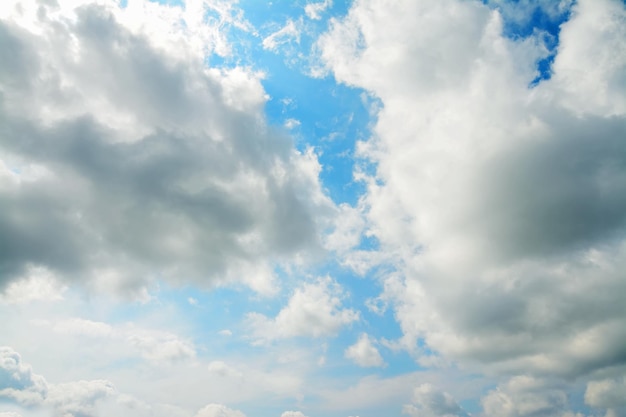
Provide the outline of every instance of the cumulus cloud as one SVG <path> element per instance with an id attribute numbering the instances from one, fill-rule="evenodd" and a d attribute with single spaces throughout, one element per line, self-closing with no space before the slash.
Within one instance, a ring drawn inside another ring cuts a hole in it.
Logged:
<path id="1" fill-rule="evenodd" d="M 570 20 L 562 24 L 552 78 L 530 87 L 537 75 L 536 62 L 549 54 L 540 30 L 525 38 L 510 39 L 504 36 L 501 14 L 484 3 L 451 0 L 402 2 L 356 1 L 345 18 L 333 21 L 330 30 L 318 42 L 321 59 L 339 81 L 366 89 L 383 102 L 371 138 L 358 144 L 358 154 L 376 166 L 374 175 L 362 175 L 368 191 L 361 201 L 370 232 L 379 240 L 383 259 L 398 271 L 385 279 L 385 292 L 376 300 L 393 307 L 404 333 L 403 344 L 420 356 L 419 339 L 428 350 L 484 371 L 579 376 L 623 364 L 626 342 L 626 311 L 620 295 L 626 292 L 626 170 L 626 121 L 624 80 L 626 55 L 613 52 L 626 48 L 625 4 L 617 1 L 579 1 L 573 6 Z"/>
<path id="2" fill-rule="evenodd" d="M 422 384 L 414 390 L 413 400 L 414 404 L 406 405 L 403 409 L 403 413 L 416 417 L 469 417 L 469 415 L 463 410 L 449 393 L 440 390 L 430 384 Z"/>
<path id="3" fill-rule="evenodd" d="M 32 407 L 43 407 L 53 409 L 58 416 L 67 417 L 95 417 L 95 406 L 98 401 L 117 393 L 111 382 L 105 380 L 77 381 L 59 384 L 48 384 L 43 376 L 33 373 L 31 366 L 26 363 L 22 362 L 20 354 L 9 347 L 0 347 L 0 398 L 6 398 L 14 401 L 21 405 Z"/>
<path id="4" fill-rule="evenodd" d="M 63 293 L 67 290 L 67 286 L 63 284 L 44 267 L 26 267 L 25 274 L 7 285 L 4 292 L 0 292 L 0 301 L 10 304 L 26 304 L 35 301 L 59 301 L 63 299 Z"/>
<path id="5" fill-rule="evenodd" d="M 352 309 L 342 307 L 342 300 L 346 295 L 341 286 L 329 276 L 319 278 L 312 282 L 305 283 L 294 291 L 286 306 L 279 312 L 275 318 L 270 318 L 259 313 L 250 313 L 247 317 L 248 323 L 258 341 L 267 341 L 275 339 L 301 336 L 314 337 L 321 337 L 335 335 L 344 326 L 358 320 L 360 314 Z"/>
<path id="6" fill-rule="evenodd" d="M 0 71 L 0 151 L 0 191 L 3 201 L 3 214 L 0 220 L 0 262 L 2 269 L 0 284 L 3 289 L 35 268 L 68 280 L 83 280 L 98 288 L 136 293 L 145 283 L 157 278 L 179 283 L 184 281 L 212 285 L 237 281 L 265 294 L 275 291 L 273 267 L 287 255 L 318 246 L 319 222 L 332 206 L 318 184 L 319 165 L 313 152 L 301 153 L 294 149 L 289 138 L 265 124 L 263 111 L 266 95 L 260 81 L 263 75 L 242 67 L 219 69 L 207 67 L 205 58 L 218 50 L 227 25 L 247 28 L 231 8 L 220 8 L 216 22 L 207 17 L 205 1 L 170 7 L 147 1 L 134 1 L 123 9 L 117 1 L 82 2 L 62 1 L 38 4 L 26 1 L 3 7 L 0 16 L 0 44 L 5 64 Z M 211 2 L 215 8 L 229 2 Z"/>
<path id="7" fill-rule="evenodd" d="M 362 367 L 380 367 L 384 365 L 384 361 L 377 348 L 376 348 L 367 334 L 363 332 L 355 344 L 348 347 L 344 353 L 345 357 L 350 359 L 358 365 Z"/>
<path id="8" fill-rule="evenodd" d="M 621 414 L 626 416 L 626 378 L 619 379 L 607 379 L 596 381 L 590 381 L 585 392 L 585 402 L 593 407 L 604 409 L 611 409 L 613 413 L 619 415 L 617 410 L 621 408 Z"/>
<path id="9" fill-rule="evenodd" d="M 307 417 L 302 412 L 298 411 L 286 411 L 281 414 L 281 417 Z"/>
<path id="10" fill-rule="evenodd" d="M 4 346 L 0 348 L 0 398 L 6 398 L 14 400 L 21 404 L 28 405 L 38 405 L 44 401 L 48 392 L 48 385 L 43 376 L 33 373 L 32 368 L 29 364 L 22 362 L 21 355 L 10 347 Z"/>
<path id="11" fill-rule="evenodd" d="M 545 417 L 553 416 L 568 417 L 576 417 L 569 409 L 568 398 L 563 387 L 546 380 L 525 376 L 516 376 L 489 393 L 482 399 L 482 403 L 486 417 L 524 417 L 528 416 Z"/>
<path id="12" fill-rule="evenodd" d="M 209 404 L 200 410 L 198 412 L 194 417 L 246 417 L 245 414 L 240 411 L 232 409 L 220 404 L 216 404 L 212 403 L 214 404 Z"/>

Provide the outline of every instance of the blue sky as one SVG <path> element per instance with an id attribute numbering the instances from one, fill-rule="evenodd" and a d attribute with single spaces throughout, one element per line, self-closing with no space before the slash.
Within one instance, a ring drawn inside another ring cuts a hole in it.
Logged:
<path id="1" fill-rule="evenodd" d="M 0 417 L 180 416 L 185 417 L 370 417 L 378 416 L 461 417 L 626 417 L 626 310 L 621 299 L 626 290 L 626 52 L 626 8 L 618 0 L 413 0 L 409 1 L 103 0 L 11 0 L 0 5 Z"/>

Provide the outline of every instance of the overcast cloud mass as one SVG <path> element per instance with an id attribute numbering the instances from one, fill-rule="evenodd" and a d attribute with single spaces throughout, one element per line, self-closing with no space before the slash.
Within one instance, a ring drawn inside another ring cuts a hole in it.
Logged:
<path id="1" fill-rule="evenodd" d="M 626 3 L 619 0 L 385 0 L 262 2 L 247 0 L 4 0 L 0 6 L 0 417 L 174 416 L 179 417 L 371 417 L 380 416 L 461 417 L 626 417 Z"/>

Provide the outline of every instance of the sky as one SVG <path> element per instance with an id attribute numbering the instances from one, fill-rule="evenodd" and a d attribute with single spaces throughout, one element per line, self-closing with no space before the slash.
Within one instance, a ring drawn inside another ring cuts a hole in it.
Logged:
<path id="1" fill-rule="evenodd" d="M 2 0 L 0 7 L 0 417 L 626 417 L 626 1 L 615 0 Z"/>

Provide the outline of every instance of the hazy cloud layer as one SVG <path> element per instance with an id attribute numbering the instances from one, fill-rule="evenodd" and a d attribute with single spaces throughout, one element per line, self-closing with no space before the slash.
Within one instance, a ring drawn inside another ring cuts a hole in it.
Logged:
<path id="1" fill-rule="evenodd" d="M 258 74 L 241 67 L 221 70 L 206 67 L 204 61 L 211 43 L 196 49 L 198 26 L 210 28 L 210 22 L 193 22 L 193 4 L 186 9 L 144 3 L 144 27 L 129 18 L 143 2 L 122 10 L 113 0 L 73 7 L 72 2 L 61 1 L 56 5 L 5 7 L 0 18 L 0 46 L 5 64 L 0 71 L 0 189 L 3 211 L 0 221 L 0 279 L 3 287 L 26 274 L 29 268 L 43 268 L 63 279 L 89 280 L 96 285 L 119 290 L 134 289 L 151 279 L 163 278 L 176 282 L 214 283 L 238 281 L 264 293 L 273 292 L 273 265 L 288 255 L 318 246 L 319 221 L 332 206 L 317 184 L 319 166 L 313 152 L 302 154 L 295 151 L 286 135 L 267 126 L 262 111 L 266 97 Z M 150 13 L 163 13 L 156 21 L 172 32 L 166 42 L 150 24 Z"/>
<path id="2" fill-rule="evenodd" d="M 402 275 L 388 278 L 380 300 L 392 303 L 404 332 L 404 346 L 420 355 L 415 342 L 421 338 L 429 349 L 448 358 L 502 372 L 524 372 L 576 376 L 626 364 L 626 311 L 620 295 L 626 293 L 626 130 L 624 76 L 626 68 L 626 54 L 614 53 L 626 47 L 624 3 L 616 1 L 580 1 L 573 9 L 571 19 L 563 25 L 552 78 L 529 88 L 536 75 L 535 62 L 547 53 L 540 34 L 515 40 L 503 38 L 501 15 L 478 2 L 422 1 L 389 3 L 373 0 L 356 1 L 346 18 L 335 22 L 318 44 L 324 61 L 339 81 L 365 88 L 383 101 L 372 138 L 360 144 L 361 156 L 376 164 L 375 177 L 364 175 L 368 188 L 365 212 L 373 232 Z"/>

